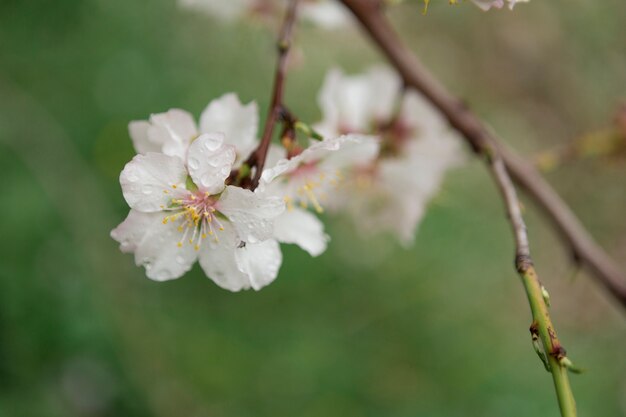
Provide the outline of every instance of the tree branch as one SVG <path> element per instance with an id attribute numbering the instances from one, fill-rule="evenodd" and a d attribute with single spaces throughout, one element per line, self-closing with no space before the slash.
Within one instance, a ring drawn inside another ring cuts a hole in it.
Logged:
<path id="1" fill-rule="evenodd" d="M 462 134 L 475 152 L 484 153 L 490 146 L 499 152 L 507 169 L 513 179 L 545 213 L 562 238 L 572 249 L 574 258 L 588 269 L 598 281 L 622 306 L 626 308 L 626 276 L 617 265 L 593 239 L 585 229 L 568 206 L 532 166 L 501 143 L 490 133 L 479 119 L 467 109 L 463 102 L 451 95 L 439 81 L 434 78 L 410 50 L 401 41 L 382 14 L 382 3 L 377 0 L 340 0 L 349 8 L 404 80 L 405 84 L 419 91 L 446 116 L 450 124 Z"/>
<path id="2" fill-rule="evenodd" d="M 510 153 L 502 151 L 501 147 L 482 124 L 462 103 L 447 92 L 444 87 L 431 76 L 412 53 L 400 40 L 382 14 L 381 3 L 375 0 L 341 0 L 352 12 L 401 75 L 406 85 L 417 89 L 445 115 L 452 126 L 464 136 L 475 152 L 485 157 L 491 173 L 503 198 L 515 241 L 515 265 L 525 288 L 533 318 L 531 329 L 533 344 L 552 375 L 562 416 L 567 417 L 576 416 L 576 407 L 567 372 L 571 364 L 558 338 L 550 317 L 547 304 L 547 293 L 541 283 L 533 265 L 525 223 L 522 216 L 519 200 L 504 157 L 511 158 Z M 538 337 L 542 340 L 542 347 L 536 346 Z"/>
<path id="3" fill-rule="evenodd" d="M 296 19 L 299 0 L 291 0 L 281 29 L 277 44 L 278 50 L 278 60 L 275 74 L 271 101 L 262 137 L 258 147 L 250 156 L 246 162 L 250 167 L 255 166 L 255 171 L 251 186 L 252 191 L 257 187 L 260 180 L 276 123 L 280 119 L 283 106 L 284 85 L 285 81 L 288 56 L 291 44 L 291 40 L 294 24 Z"/>

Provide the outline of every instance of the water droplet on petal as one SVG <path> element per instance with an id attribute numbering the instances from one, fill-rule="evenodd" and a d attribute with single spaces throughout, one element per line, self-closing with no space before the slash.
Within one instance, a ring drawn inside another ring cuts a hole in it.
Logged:
<path id="1" fill-rule="evenodd" d="M 197 158 L 193 157 L 192 157 L 188 159 L 188 164 L 189 168 L 193 169 L 197 169 L 199 166 L 199 161 Z"/>
<path id="2" fill-rule="evenodd" d="M 138 176 L 136 169 L 131 167 L 127 167 L 125 170 L 125 175 L 127 180 L 131 182 L 135 182 L 139 179 Z"/>
<path id="3" fill-rule="evenodd" d="M 204 147 L 205 145 L 206 149 L 212 152 L 216 150 L 222 145 L 222 141 L 218 138 L 210 137 L 209 139 L 204 142 Z"/>
<path id="4" fill-rule="evenodd" d="M 185 258 L 181 255 L 177 255 L 175 259 L 177 263 L 182 264 L 186 263 L 185 262 Z"/>

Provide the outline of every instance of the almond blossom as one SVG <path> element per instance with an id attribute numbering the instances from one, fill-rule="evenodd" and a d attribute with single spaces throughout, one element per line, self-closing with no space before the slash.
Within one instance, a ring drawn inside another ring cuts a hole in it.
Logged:
<path id="1" fill-rule="evenodd" d="M 371 164 L 358 167 L 350 181 L 344 184 L 332 209 L 346 211 L 357 224 L 357 229 L 365 234 L 392 232 L 405 245 L 412 243 L 417 227 L 425 212 L 427 205 L 440 188 L 445 172 L 462 160 L 459 146 L 441 115 L 416 92 L 408 91 L 402 94 L 401 81 L 392 71 L 381 67 L 373 67 L 361 75 L 346 76 L 339 70 L 331 70 L 326 77 L 318 99 L 324 119 L 315 127 L 322 134 L 331 136 L 343 133 L 358 132 L 379 135 L 380 151 Z"/>
<path id="2" fill-rule="evenodd" d="M 189 147 L 200 132 L 218 132 L 224 135 L 224 143 L 232 148 L 237 155 L 232 168 L 239 168 L 243 162 L 258 145 L 257 133 L 259 117 L 257 103 L 242 104 L 236 94 L 228 93 L 210 102 L 201 114 L 198 128 L 190 113 L 175 108 L 164 113 L 152 115 L 149 121 L 132 121 L 129 126 L 129 131 L 137 152 L 153 151 L 178 156 L 183 159 L 189 154 L 188 163 L 192 167 L 198 164 Z M 324 252 L 327 246 L 328 237 L 324 232 L 324 226 L 316 216 L 303 209 L 296 212 L 286 211 L 274 219 L 275 229 L 274 238 L 283 243 L 296 244 L 313 256 L 317 256 Z M 267 158 L 267 166 L 271 166 L 285 156 L 285 150 L 277 146 L 271 146 Z M 264 196 L 277 196 L 266 191 Z"/>
<path id="3" fill-rule="evenodd" d="M 483 10 L 486 11 L 492 8 L 492 7 L 497 8 L 502 8 L 505 4 L 505 0 L 472 0 L 473 3 Z M 512 10 L 517 3 L 529 2 L 531 0 L 506 0 L 506 3 L 508 3 L 508 7 Z"/>
<path id="4" fill-rule="evenodd" d="M 317 218 L 305 209 L 312 208 L 320 215 L 324 210 L 324 204 L 331 204 L 337 190 L 346 176 L 351 176 L 355 167 L 363 166 L 371 163 L 378 153 L 378 143 L 373 137 L 355 134 L 349 134 L 316 142 L 291 159 L 283 159 L 263 172 L 259 188 L 262 193 L 280 196 L 286 201 L 287 210 L 275 222 L 275 236 L 279 241 L 297 244 L 314 256 L 322 252 L 326 247 L 327 237 L 322 233 L 321 224 Z"/>
<path id="5" fill-rule="evenodd" d="M 152 152 L 137 155 L 123 169 L 120 180 L 124 197 L 131 209 L 127 219 L 110 233 L 120 244 L 121 251 L 134 254 L 136 264 L 144 266 L 148 277 L 154 280 L 162 281 L 181 277 L 198 260 L 205 273 L 221 287 L 233 291 L 250 288 L 257 290 L 273 281 L 276 277 L 282 261 L 282 255 L 277 241 L 273 239 L 273 220 L 284 211 L 284 202 L 277 198 L 261 196 L 249 190 L 224 184 L 230 174 L 236 155 L 234 147 L 224 144 L 224 135 L 220 133 L 202 134 L 190 143 L 185 157 L 179 156 L 181 149 L 174 147 L 176 155 Z M 182 139 L 183 131 L 174 129 L 170 123 L 158 124 L 157 133 L 163 125 L 171 127 L 172 138 Z M 173 119 L 180 122 L 180 113 L 175 111 Z"/>
<path id="6" fill-rule="evenodd" d="M 210 133 L 219 132 L 223 134 L 228 145 L 232 145 L 236 153 L 235 164 L 236 168 L 252 151 L 257 144 L 258 108 L 255 102 L 243 105 L 235 93 L 228 93 L 210 102 L 200 115 L 199 127 L 189 112 L 179 109 L 172 109 L 166 112 L 152 115 L 149 120 L 132 121 L 129 125 L 129 133 L 137 153 L 160 152 L 186 160 L 186 154 L 193 140 L 201 133 Z"/>
<path id="7" fill-rule="evenodd" d="M 196 10 L 216 17 L 222 20 L 233 21 L 245 18 L 252 18 L 266 22 L 270 22 L 281 17 L 288 0 L 179 0 L 179 4 L 184 8 L 191 10 Z M 304 20 L 324 29 L 339 29 L 351 21 L 350 13 L 339 2 L 332 0 L 303 0 L 300 5 L 299 16 Z"/>

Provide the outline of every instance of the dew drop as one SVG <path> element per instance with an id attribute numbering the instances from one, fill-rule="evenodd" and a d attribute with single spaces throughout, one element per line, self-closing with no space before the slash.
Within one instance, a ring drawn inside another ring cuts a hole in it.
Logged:
<path id="1" fill-rule="evenodd" d="M 222 142 L 220 139 L 212 137 L 208 138 L 204 143 L 204 147 L 205 145 L 206 149 L 212 152 L 217 150 L 221 146 Z"/>
<path id="2" fill-rule="evenodd" d="M 185 258 L 183 256 L 179 255 L 175 257 L 175 259 L 177 263 L 182 265 L 183 264 L 185 263 Z"/>
<path id="3" fill-rule="evenodd" d="M 139 178 L 136 169 L 128 167 L 127 169 L 126 167 L 125 173 L 126 179 L 131 182 L 137 182 Z"/>
<path id="4" fill-rule="evenodd" d="M 142 188 L 142 193 L 145 195 L 149 195 L 153 193 L 153 189 L 150 187 L 146 187 Z"/>
<path id="5" fill-rule="evenodd" d="M 199 166 L 199 160 L 194 157 L 192 157 L 188 159 L 188 164 L 189 168 L 193 169 L 197 169 Z"/>

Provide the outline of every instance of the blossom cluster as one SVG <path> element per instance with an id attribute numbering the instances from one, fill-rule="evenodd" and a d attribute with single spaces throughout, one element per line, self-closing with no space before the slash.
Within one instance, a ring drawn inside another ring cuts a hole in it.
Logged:
<path id="1" fill-rule="evenodd" d="M 504 7 L 505 3 L 509 5 L 507 6 L 512 10 L 517 3 L 522 3 L 531 1 L 529 0 L 472 0 L 473 3 L 483 10 L 486 11 L 492 8 L 500 8 Z"/>
<path id="2" fill-rule="evenodd" d="M 295 244 L 315 257 L 326 251 L 329 239 L 318 216 L 324 212 L 349 214 L 359 230 L 368 235 L 391 231 L 403 244 L 410 244 L 428 203 L 439 188 L 445 171 L 460 161 L 460 150 L 444 119 L 414 91 L 402 91 L 400 80 L 388 69 L 375 67 L 361 75 L 346 76 L 339 70 L 329 71 L 319 96 L 323 119 L 313 127 L 322 134 L 323 140 L 294 141 L 284 146 L 271 145 L 258 187 L 252 190 L 240 177 L 256 167 L 247 165 L 250 154 L 257 149 L 258 111 L 256 103 L 242 104 L 235 94 L 229 93 L 210 102 L 201 115 L 198 125 L 187 111 L 174 109 L 129 124 L 129 132 L 137 154 L 125 167 L 119 177 L 123 194 L 131 210 L 126 220 L 111 232 L 123 252 L 134 254 L 136 264 L 144 267 L 149 278 L 160 281 L 178 278 L 187 272 L 197 260 L 206 275 L 221 287 L 233 291 L 250 288 L 258 290 L 276 279 L 282 260 L 280 244 Z"/>
<path id="3" fill-rule="evenodd" d="M 281 13 L 288 0 L 179 0 L 179 3 L 183 8 L 208 14 L 222 20 L 231 21 L 247 18 L 264 22 L 272 23 Z M 346 24 L 352 20 L 350 15 L 339 0 L 302 0 L 300 7 L 299 14 L 304 20 L 324 29 L 338 29 L 346 26 Z M 492 8 L 502 8 L 506 3 L 511 10 L 517 3 L 526 2 L 530 0 L 470 0 L 479 8 L 486 11 Z M 459 0 L 449 0 L 449 4 L 456 4 Z M 432 0 L 424 0 L 426 6 Z"/>
<path id="4" fill-rule="evenodd" d="M 246 18 L 272 24 L 274 20 L 281 17 L 288 0 L 179 0 L 180 6 L 187 9 L 204 13 L 226 21 L 233 21 Z M 350 16 L 346 9 L 336 0 L 304 0 L 300 2 L 298 14 L 304 21 L 325 29 L 339 29 L 350 21 Z"/>

